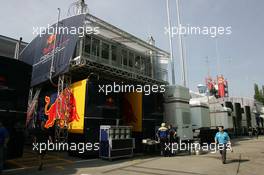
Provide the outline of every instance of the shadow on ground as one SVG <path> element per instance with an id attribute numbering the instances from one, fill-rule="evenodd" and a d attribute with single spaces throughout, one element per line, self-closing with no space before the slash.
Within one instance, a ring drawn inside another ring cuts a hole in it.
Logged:
<path id="1" fill-rule="evenodd" d="M 227 164 L 232 163 L 236 163 L 240 162 L 241 163 L 251 161 L 248 159 L 230 159 L 226 161 Z"/>
<path id="2" fill-rule="evenodd" d="M 42 172 L 37 170 L 37 166 L 24 169 L 17 169 L 16 171 L 6 172 L 3 174 L 8 175 L 23 175 L 34 174 L 39 175 L 46 174 L 53 175 L 63 174 L 65 175 L 76 174 L 80 168 L 95 168 L 99 167 L 115 165 L 115 164 L 119 164 L 136 160 L 138 161 L 133 164 L 134 165 L 156 160 L 162 157 L 144 156 L 135 156 L 135 157 L 128 159 L 119 159 L 111 161 L 107 160 L 95 159 L 85 160 L 87 159 L 80 160 L 79 162 L 65 163 L 57 165 L 45 165 L 44 164 Z M 108 170 L 104 171 L 107 172 L 107 171 Z M 89 172 L 86 173 L 89 174 Z"/>

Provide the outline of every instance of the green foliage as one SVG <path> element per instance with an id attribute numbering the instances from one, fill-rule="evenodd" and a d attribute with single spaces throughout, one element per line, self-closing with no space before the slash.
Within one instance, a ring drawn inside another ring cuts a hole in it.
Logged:
<path id="1" fill-rule="evenodd" d="M 255 99 L 260 102 L 264 104 L 264 87 L 263 85 L 261 89 L 260 90 L 257 84 L 254 84 L 254 91 L 255 89 L 254 99 Z"/>

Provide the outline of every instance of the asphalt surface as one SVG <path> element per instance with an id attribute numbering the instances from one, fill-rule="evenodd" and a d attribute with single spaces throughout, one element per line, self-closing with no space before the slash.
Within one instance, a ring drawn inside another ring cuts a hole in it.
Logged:
<path id="1" fill-rule="evenodd" d="M 219 153 L 212 153 L 208 152 L 200 155 L 189 155 L 183 154 L 172 157 L 148 156 L 137 156 L 131 159 L 125 159 L 113 161 L 109 161 L 97 159 L 93 159 L 87 160 L 83 159 L 71 158 L 59 155 L 48 155 L 46 158 L 44 167 L 42 171 L 37 171 L 37 160 L 33 154 L 28 153 L 28 157 L 24 156 L 23 158 L 10 162 L 14 164 L 19 168 L 5 170 L 3 174 L 14 175 L 24 175 L 31 174 L 42 175 L 46 174 L 51 175 L 70 175 L 74 174 L 79 175 L 221 175 L 264 175 L 264 138 L 263 136 L 258 139 L 245 137 L 233 140 L 234 146 L 233 145 L 234 152 L 232 153 L 228 150 L 227 157 L 227 164 L 221 164 Z"/>

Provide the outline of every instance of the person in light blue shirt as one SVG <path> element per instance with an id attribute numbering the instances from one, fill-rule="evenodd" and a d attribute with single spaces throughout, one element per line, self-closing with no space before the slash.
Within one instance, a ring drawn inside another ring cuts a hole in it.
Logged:
<path id="1" fill-rule="evenodd" d="M 224 164 L 226 163 L 226 152 L 227 144 L 229 144 L 231 146 L 230 138 L 227 132 L 224 131 L 224 127 L 223 126 L 219 126 L 218 128 L 219 132 L 216 133 L 215 138 L 215 143 L 221 145 L 220 153 L 221 155 L 223 165 Z"/>

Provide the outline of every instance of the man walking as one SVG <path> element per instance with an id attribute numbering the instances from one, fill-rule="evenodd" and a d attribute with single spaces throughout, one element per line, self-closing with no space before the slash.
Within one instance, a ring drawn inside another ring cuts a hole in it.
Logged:
<path id="1" fill-rule="evenodd" d="M 39 127 L 35 128 L 34 133 L 33 140 L 34 144 L 39 144 L 37 145 L 43 144 L 47 144 L 48 139 L 51 143 L 52 141 L 52 140 L 51 136 L 48 131 L 49 130 L 44 127 L 45 125 L 45 121 L 41 121 Z M 47 150 L 41 151 L 39 150 L 37 151 L 39 164 L 38 170 L 41 171 L 43 167 L 43 160 L 47 152 Z"/>
<path id="2" fill-rule="evenodd" d="M 167 128 L 165 126 L 167 125 L 164 123 L 162 123 L 160 128 L 158 129 L 157 134 L 158 139 L 160 142 L 161 151 L 161 155 L 166 156 L 167 156 L 167 152 L 170 150 L 166 150 L 166 145 L 168 142 L 168 138 L 169 132 Z"/>
<path id="3" fill-rule="evenodd" d="M 219 148 L 221 148 L 220 151 L 222 162 L 224 165 L 226 162 L 226 149 L 229 143 L 230 148 L 231 146 L 230 138 L 228 134 L 228 133 L 224 131 L 224 127 L 223 126 L 219 126 L 218 128 L 219 132 L 216 133 L 215 138 L 215 143 L 218 144 L 219 144 Z"/>
<path id="4" fill-rule="evenodd" d="M 260 131 L 259 127 L 257 125 L 256 130 L 256 138 L 258 139 Z"/>

